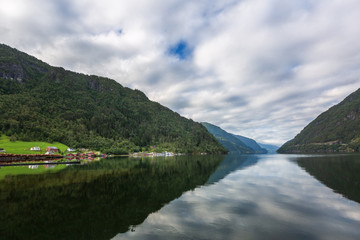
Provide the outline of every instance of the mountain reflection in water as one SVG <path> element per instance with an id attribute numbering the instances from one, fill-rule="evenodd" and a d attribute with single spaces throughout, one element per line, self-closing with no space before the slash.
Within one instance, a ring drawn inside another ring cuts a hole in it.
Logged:
<path id="1" fill-rule="evenodd" d="M 207 182 L 207 184 L 212 184 L 218 182 L 232 172 L 236 170 L 240 170 L 253 165 L 257 163 L 260 156 L 256 155 L 241 155 L 234 153 L 230 153 L 230 154 L 226 156 L 225 160 L 220 164 L 216 170 L 210 177 Z"/>
<path id="2" fill-rule="evenodd" d="M 223 156 L 182 156 L 172 158 L 130 159 L 126 158 L 118 159 L 108 159 L 82 166 L 71 166 L 59 172 L 34 175 L 28 175 L 8 176 L 0 182 L 0 239 L 109 239 L 119 233 L 128 231 L 129 226 L 140 224 L 151 213 L 158 210 L 170 201 L 178 197 L 183 193 L 205 183 L 218 165 L 224 158 Z"/>
<path id="3" fill-rule="evenodd" d="M 298 164 L 310 174 L 327 186 L 332 189 L 336 192 L 341 194 L 347 198 L 360 203 L 360 155 L 342 155 L 322 155 L 311 157 L 304 157 L 296 159 Z"/>
<path id="4" fill-rule="evenodd" d="M 150 239 L 217 239 L 221 240 L 228 239 L 317 239 L 349 239 L 358 240 L 360 235 L 360 204 L 348 199 L 357 200 L 359 195 L 359 163 L 357 155 L 326 155 L 322 156 L 300 155 L 242 155 L 230 154 L 226 156 L 184 156 L 172 158 L 124 159 L 109 159 L 82 166 L 71 166 L 57 172 L 34 175 L 6 176 L 0 183 L 0 239 Z"/>
<path id="5" fill-rule="evenodd" d="M 185 193 L 179 198 L 174 200 L 156 212 L 149 215 L 145 221 L 128 232 L 117 235 L 114 240 L 127 239 L 230 239 L 300 239 L 349 239 L 358 240 L 360 235 L 360 205 L 345 198 L 325 186 L 301 168 L 294 159 L 300 159 L 295 155 L 252 155 L 248 156 L 228 156 L 210 178 L 219 179 L 218 183 L 210 180 L 210 185 L 200 187 Z"/>

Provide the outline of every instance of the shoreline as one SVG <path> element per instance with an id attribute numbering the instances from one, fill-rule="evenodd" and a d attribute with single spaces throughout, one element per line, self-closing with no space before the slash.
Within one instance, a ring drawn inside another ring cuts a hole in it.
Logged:
<path id="1" fill-rule="evenodd" d="M 4 164 L 0 163 L 0 167 L 17 166 L 23 166 L 40 165 L 54 165 L 71 164 L 81 164 L 81 162 L 79 161 L 72 161 L 70 162 L 44 162 L 28 163 L 16 163 Z"/>
<path id="2" fill-rule="evenodd" d="M 62 159 L 63 157 L 62 155 L 58 155 L 40 154 L 0 154 L 0 164 L 10 162 L 37 161 L 44 161 L 52 159 Z"/>

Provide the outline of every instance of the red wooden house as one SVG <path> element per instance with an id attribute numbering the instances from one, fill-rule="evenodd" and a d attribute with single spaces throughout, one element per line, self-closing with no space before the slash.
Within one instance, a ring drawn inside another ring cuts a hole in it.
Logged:
<path id="1" fill-rule="evenodd" d="M 96 155 L 92 152 L 90 152 L 86 154 L 88 157 L 91 157 Z"/>
<path id="2" fill-rule="evenodd" d="M 46 149 L 47 152 L 59 152 L 59 149 L 56 147 L 52 146 L 48 146 Z"/>

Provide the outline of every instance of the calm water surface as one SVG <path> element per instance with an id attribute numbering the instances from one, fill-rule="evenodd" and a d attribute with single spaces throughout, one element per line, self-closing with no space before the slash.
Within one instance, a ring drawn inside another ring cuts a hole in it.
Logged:
<path id="1" fill-rule="evenodd" d="M 108 159 L 86 165 L 72 166 L 55 171 L 29 175 L 22 170 L 20 175 L 11 175 L 12 170 L 0 169 L 0 183 L 0 239 L 360 239 L 360 155 L 228 155 L 226 156 L 211 156 L 140 159 Z"/>

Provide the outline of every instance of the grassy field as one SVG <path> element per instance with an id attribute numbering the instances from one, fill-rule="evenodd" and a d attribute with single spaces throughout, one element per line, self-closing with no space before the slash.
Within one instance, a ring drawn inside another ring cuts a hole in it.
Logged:
<path id="1" fill-rule="evenodd" d="M 0 170 L 0 181 L 6 177 L 6 176 L 15 175 L 24 175 L 35 174 L 39 174 L 47 172 L 56 172 L 66 168 L 66 165 L 51 165 L 53 166 L 49 168 L 48 166 L 44 165 L 39 165 L 38 167 L 32 168 L 28 166 L 13 166 L 1 167 Z"/>
<path id="2" fill-rule="evenodd" d="M 57 142 L 52 143 L 42 142 L 33 142 L 13 141 L 15 142 L 10 141 L 9 137 L 5 136 L 6 135 L 1 135 L 0 138 L 0 148 L 2 148 L 7 151 L 6 152 L 6 153 L 19 154 L 43 154 L 46 152 L 46 148 L 49 146 L 54 146 L 61 150 L 63 152 L 65 152 L 68 147 L 68 146 L 65 145 Z M 31 149 L 33 147 L 40 147 L 41 151 L 30 151 L 30 147 Z"/>

